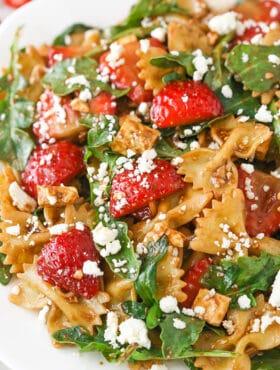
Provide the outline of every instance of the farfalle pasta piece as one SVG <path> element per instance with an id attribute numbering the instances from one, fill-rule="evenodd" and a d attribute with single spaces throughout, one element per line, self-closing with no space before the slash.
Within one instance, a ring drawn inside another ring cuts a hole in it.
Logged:
<path id="1" fill-rule="evenodd" d="M 248 254 L 248 250 L 252 243 L 246 231 L 245 224 L 245 205 L 243 192 L 236 188 L 233 192 L 224 194 L 221 201 L 213 200 L 211 209 L 207 208 L 203 210 L 203 217 L 197 218 L 197 226 L 195 230 L 195 237 L 190 243 L 190 248 L 197 251 L 215 255 L 236 255 L 236 256 Z"/>
<path id="2" fill-rule="evenodd" d="M 168 25 L 168 46 L 169 50 L 184 51 L 193 51 L 198 49 L 202 50 L 205 54 L 210 54 L 212 49 L 209 43 L 209 40 L 203 25 L 195 19 L 190 19 L 184 24 L 177 22 L 170 22 Z"/>
<path id="3" fill-rule="evenodd" d="M 109 300 L 110 298 L 108 294 L 104 292 L 98 292 L 96 296 L 89 300 L 78 298 L 72 299 L 63 293 L 59 288 L 55 287 L 50 288 L 50 285 L 44 282 L 37 273 L 36 268 L 36 261 L 32 264 L 24 264 L 24 273 L 18 274 L 19 282 L 19 294 L 11 294 L 10 297 L 11 302 L 22 306 L 27 300 L 27 296 L 29 293 L 29 308 L 38 309 L 38 305 L 35 300 L 32 306 L 31 298 L 36 296 L 31 294 L 30 293 L 30 289 L 34 289 L 38 295 L 38 293 L 47 298 L 51 304 L 55 304 L 67 320 L 68 324 L 81 326 L 92 333 L 94 326 L 102 324 L 101 315 L 106 314 L 106 309 L 105 305 Z M 56 328 L 57 330 L 62 328 Z"/>
<path id="4" fill-rule="evenodd" d="M 178 71 L 182 69 L 180 67 L 176 67 L 172 69 L 170 68 L 161 68 L 150 64 L 150 59 L 153 58 L 166 55 L 167 53 L 163 48 L 157 47 L 149 47 L 149 49 L 145 52 L 140 49 L 138 50 L 137 55 L 139 56 L 139 60 L 136 66 L 140 69 L 139 76 L 145 82 L 144 86 L 146 90 L 153 90 L 154 96 L 161 90 L 164 85 L 162 81 L 162 77 L 167 74 L 173 71 Z"/>

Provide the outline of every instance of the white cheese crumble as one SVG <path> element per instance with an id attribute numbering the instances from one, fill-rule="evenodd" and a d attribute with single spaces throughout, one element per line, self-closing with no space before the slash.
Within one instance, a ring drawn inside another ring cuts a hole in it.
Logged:
<path id="1" fill-rule="evenodd" d="M 159 303 L 161 311 L 165 313 L 179 312 L 178 303 L 176 298 L 172 296 L 166 296 L 162 298 L 161 298 Z"/>
<path id="2" fill-rule="evenodd" d="M 140 48 L 143 53 L 147 53 L 148 49 L 149 51 L 150 45 L 150 41 L 147 39 L 144 39 L 140 40 Z"/>
<path id="3" fill-rule="evenodd" d="M 82 270 L 84 274 L 89 275 L 96 277 L 103 276 L 104 274 L 104 273 L 98 266 L 97 262 L 89 260 L 88 260 L 83 263 L 83 265 Z"/>
<path id="4" fill-rule="evenodd" d="M 18 209 L 22 211 L 33 212 L 35 209 L 37 204 L 35 200 L 24 191 L 23 190 L 16 181 L 15 181 L 10 184 L 9 189 L 9 194 L 13 202 L 13 205 L 17 207 Z"/>
<path id="5" fill-rule="evenodd" d="M 211 58 L 205 58 L 201 50 L 199 49 L 198 49 L 194 51 L 193 54 L 195 57 L 192 62 L 196 70 L 194 73 L 193 78 L 194 81 L 199 81 L 203 79 L 204 74 L 208 71 L 209 67 L 209 65 L 212 65 L 213 61 L 213 59 Z"/>
<path id="6" fill-rule="evenodd" d="M 51 235 L 59 235 L 64 233 L 68 231 L 68 229 L 69 225 L 64 223 L 60 224 L 59 224 L 49 227 L 49 231 Z"/>
<path id="7" fill-rule="evenodd" d="M 106 326 L 107 326 L 104 333 L 104 337 L 105 341 L 109 342 L 113 347 L 113 348 L 117 348 L 118 346 L 117 342 L 118 330 L 118 317 L 116 313 L 112 311 L 109 311 L 107 315 L 106 322 Z"/>
<path id="8" fill-rule="evenodd" d="M 13 236 L 19 236 L 20 234 L 20 226 L 18 223 L 17 225 L 6 227 L 6 233 Z"/>
<path id="9" fill-rule="evenodd" d="M 274 307 L 280 307 L 280 270 L 279 270 L 275 278 L 274 282 L 272 286 L 272 292 L 269 299 L 269 303 Z"/>
<path id="10" fill-rule="evenodd" d="M 103 226 L 103 225 L 100 221 L 98 224 L 92 232 L 93 238 L 95 243 L 101 246 L 106 246 L 106 244 L 107 244 L 114 241 L 116 238 L 118 234 L 118 230 L 116 229 L 111 229 L 107 227 Z"/>
<path id="11" fill-rule="evenodd" d="M 182 330 L 186 328 L 186 323 L 183 321 L 177 318 L 174 318 L 173 321 L 173 326 L 177 329 Z"/>
<path id="12" fill-rule="evenodd" d="M 210 30 L 215 32 L 219 34 L 220 35 L 225 35 L 231 32 L 236 30 L 238 22 L 238 14 L 235 12 L 231 11 L 220 15 L 217 15 L 210 19 L 208 23 Z"/>
<path id="13" fill-rule="evenodd" d="M 151 345 L 151 341 L 148 337 L 148 330 L 143 320 L 133 318 L 129 318 L 121 323 L 119 326 L 119 329 L 120 333 L 117 339 L 120 344 L 126 344 L 124 343 L 133 344 L 137 344 L 141 347 L 145 348 L 150 349 Z"/>
<path id="14" fill-rule="evenodd" d="M 87 88 L 83 90 L 79 93 L 79 99 L 83 101 L 89 101 L 92 97 L 91 91 Z"/>
<path id="15" fill-rule="evenodd" d="M 225 12 L 236 6 L 239 2 L 239 0 L 205 0 L 206 3 L 209 9 L 214 12 L 220 13 Z"/>
<path id="16" fill-rule="evenodd" d="M 242 309 L 247 309 L 251 308 L 251 302 L 247 295 L 243 295 L 239 297 L 237 302 L 238 302 L 239 307 Z"/>
<path id="17" fill-rule="evenodd" d="M 156 39 L 162 42 L 164 42 L 165 41 L 167 32 L 166 29 L 161 27 L 159 27 L 155 28 L 155 29 L 151 31 L 151 36 Z"/>
<path id="18" fill-rule="evenodd" d="M 246 172 L 246 173 L 251 174 L 255 171 L 254 166 L 252 164 L 242 163 L 240 167 L 242 167 L 240 168 Z"/>
<path id="19" fill-rule="evenodd" d="M 280 57 L 274 54 L 270 54 L 268 57 L 268 61 L 273 64 L 280 65 Z"/>
<path id="20" fill-rule="evenodd" d="M 247 63 L 249 61 L 249 57 L 248 54 L 244 53 L 242 53 L 242 62 Z"/>
<path id="21" fill-rule="evenodd" d="M 232 98 L 233 94 L 233 92 L 230 86 L 228 85 L 224 85 L 221 90 L 221 92 L 224 97 L 229 99 Z"/>
<path id="22" fill-rule="evenodd" d="M 88 88 L 90 87 L 89 81 L 88 81 L 84 75 L 77 75 L 79 76 L 75 76 L 68 78 L 65 82 L 65 84 L 71 87 L 75 85 L 79 85 L 84 86 Z"/>
<path id="23" fill-rule="evenodd" d="M 268 110 L 268 109 L 267 105 L 261 105 L 261 106 L 255 115 L 255 119 L 260 122 L 268 123 L 272 122 L 273 118 L 272 112 Z"/>

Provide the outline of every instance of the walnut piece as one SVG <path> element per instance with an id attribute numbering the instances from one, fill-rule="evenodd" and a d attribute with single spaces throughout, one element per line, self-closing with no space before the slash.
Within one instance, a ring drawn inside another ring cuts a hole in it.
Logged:
<path id="1" fill-rule="evenodd" d="M 40 207 L 59 207 L 67 205 L 76 203 L 78 201 L 79 197 L 77 189 L 75 187 L 65 186 L 37 186 L 38 194 L 38 203 Z"/>

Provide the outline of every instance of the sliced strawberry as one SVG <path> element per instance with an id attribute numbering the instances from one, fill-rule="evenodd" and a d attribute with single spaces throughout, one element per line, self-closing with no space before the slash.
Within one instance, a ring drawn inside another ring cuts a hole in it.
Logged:
<path id="1" fill-rule="evenodd" d="M 93 241 L 91 233 L 89 228 L 85 226 L 83 230 L 73 229 L 54 238 L 43 247 L 37 262 L 37 271 L 44 281 L 50 284 L 71 292 L 82 296 L 87 299 L 91 299 L 99 291 L 99 286 L 98 277 L 91 275 L 82 273 L 84 262 L 88 261 L 99 262 L 99 257 Z"/>
<path id="2" fill-rule="evenodd" d="M 49 50 L 48 57 L 48 67 L 52 67 L 54 65 L 59 61 L 80 56 L 84 54 L 89 51 L 89 47 L 87 46 L 51 46 Z"/>
<path id="3" fill-rule="evenodd" d="M 22 181 L 26 191 L 35 198 L 37 197 L 37 185 L 54 185 L 67 184 L 70 180 L 83 171 L 85 167 L 83 159 L 83 150 L 76 145 L 66 141 L 62 141 L 54 144 L 44 146 L 44 148 L 38 146 L 34 151 L 28 162 L 25 170 L 22 174 Z"/>
<path id="4" fill-rule="evenodd" d="M 194 300 L 199 291 L 202 287 L 200 281 L 203 276 L 206 272 L 208 268 L 212 263 L 212 262 L 211 258 L 205 258 L 195 263 L 186 273 L 183 279 L 186 283 L 186 285 L 183 289 L 184 293 L 186 293 L 187 297 L 187 299 L 182 303 L 181 304 L 182 306 L 187 308 L 191 307 Z"/>
<path id="5" fill-rule="evenodd" d="M 278 200 L 277 195 L 280 191 L 280 181 L 273 176 L 256 170 L 249 174 L 240 167 L 239 167 L 238 172 L 239 176 L 238 187 L 244 191 L 246 210 L 246 229 L 248 233 L 252 237 L 262 233 L 268 236 L 279 230 L 280 218 L 280 200 Z"/>
<path id="6" fill-rule="evenodd" d="M 234 39 L 232 43 L 234 45 L 241 43 L 252 43 L 252 40 L 256 37 L 260 35 L 262 38 L 266 33 L 264 27 L 259 26 L 261 25 L 257 25 L 255 26 L 251 26 L 245 29 L 244 33 L 241 35 L 237 35 Z"/>
<path id="7" fill-rule="evenodd" d="M 257 22 L 261 22 L 270 23 L 274 21 L 280 21 L 280 2 L 273 0 L 263 0 L 259 1 L 252 0 L 246 1 L 234 9 L 237 12 L 241 15 L 243 19 L 252 19 Z"/>
<path id="8" fill-rule="evenodd" d="M 190 81 L 174 81 L 166 84 L 160 92 L 154 98 L 152 104 L 150 113 L 152 122 L 160 128 L 172 127 L 177 126 L 191 124 L 204 121 L 219 116 L 223 114 L 223 108 L 221 102 L 215 94 L 205 83 Z"/>
<path id="9" fill-rule="evenodd" d="M 27 3 L 31 1 L 32 0 L 4 0 L 5 4 L 14 8 L 18 8 Z"/>
<path id="10" fill-rule="evenodd" d="M 45 142 L 52 138 L 58 139 L 69 138 L 77 135 L 84 128 L 77 123 L 80 116 L 78 112 L 73 110 L 70 104 L 72 99 L 68 96 L 62 97 L 56 96 L 51 90 L 47 90 L 41 95 L 40 100 L 37 104 L 37 110 L 38 114 L 37 121 L 33 125 L 33 133 L 38 137 L 40 142 Z"/>
<path id="11" fill-rule="evenodd" d="M 114 176 L 112 183 L 110 198 L 110 212 L 113 217 L 120 217 L 129 214 L 146 206 L 151 201 L 162 198 L 175 191 L 184 187 L 185 184 L 180 175 L 178 175 L 174 167 L 168 162 L 162 159 L 155 159 L 153 162 L 153 166 L 148 172 L 141 172 L 139 169 L 139 163 L 134 165 L 134 170 L 125 170 L 121 173 Z"/>
<path id="12" fill-rule="evenodd" d="M 131 100 L 138 104 L 152 100 L 153 95 L 151 90 L 145 90 L 144 86 L 145 82 L 138 77 L 140 71 L 137 65 L 139 58 L 136 54 L 136 52 L 140 47 L 139 41 L 134 41 L 124 45 L 119 49 L 123 51 L 119 54 L 119 57 L 112 61 L 112 57 L 113 51 L 106 52 L 101 56 L 99 65 L 100 73 L 103 75 L 108 76 L 111 82 L 115 84 L 118 89 L 123 89 L 130 88 L 128 96 Z"/>
<path id="13" fill-rule="evenodd" d="M 105 92 L 102 92 L 97 96 L 91 99 L 89 103 L 90 107 L 90 113 L 95 114 L 104 114 L 115 115 L 117 111 L 117 104 L 115 99 L 113 95 L 108 92 L 103 91 Z"/>

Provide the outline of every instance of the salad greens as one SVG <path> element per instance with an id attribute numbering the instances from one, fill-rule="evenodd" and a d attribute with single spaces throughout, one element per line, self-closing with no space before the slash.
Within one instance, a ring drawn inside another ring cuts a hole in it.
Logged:
<path id="1" fill-rule="evenodd" d="M 0 284 L 4 285 L 8 285 L 12 277 L 12 275 L 10 272 L 10 267 L 11 266 L 3 264 L 6 257 L 6 255 L 2 253 L 0 253 Z"/>
<path id="2" fill-rule="evenodd" d="M 82 33 L 92 29 L 92 27 L 84 24 L 82 23 L 75 23 L 67 28 L 60 34 L 54 39 L 52 44 L 56 46 L 67 46 L 67 37 L 68 37 L 76 33 Z"/>

